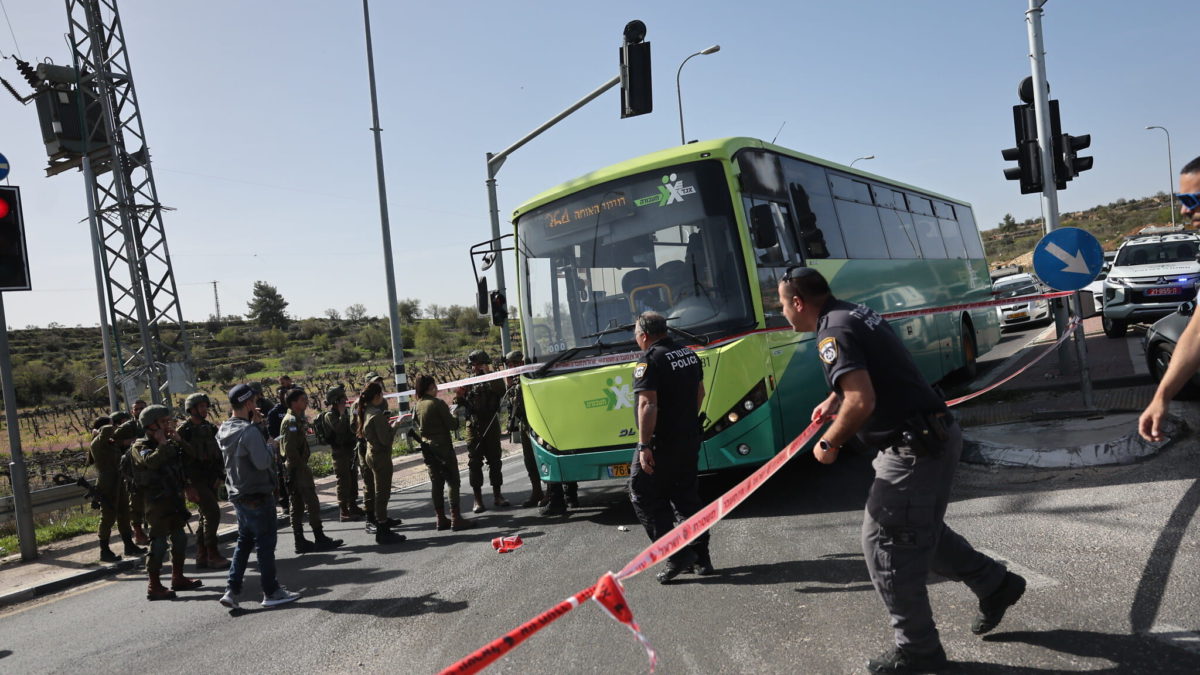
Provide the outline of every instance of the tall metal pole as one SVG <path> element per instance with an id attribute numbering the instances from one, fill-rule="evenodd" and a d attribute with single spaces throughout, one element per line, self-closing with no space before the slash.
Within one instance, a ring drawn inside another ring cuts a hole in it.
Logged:
<path id="1" fill-rule="evenodd" d="M 1171 216 L 1171 222 L 1173 229 L 1176 225 L 1176 210 L 1173 203 L 1173 197 L 1175 186 L 1175 177 L 1173 167 L 1173 162 L 1171 152 L 1171 144 L 1169 132 L 1165 127 L 1155 125 L 1146 127 L 1147 130 L 1156 129 L 1160 129 L 1166 134 L 1168 154 L 1168 191 L 1169 205 Z"/>
<path id="2" fill-rule="evenodd" d="M 696 56 L 711 54 L 721 50 L 719 45 L 714 45 L 692 54 L 685 58 L 681 63 L 677 70 L 676 84 L 677 92 L 677 101 L 679 116 L 681 141 L 681 145 L 686 145 L 686 140 L 684 130 L 684 121 L 682 109 L 682 104 L 680 78 L 683 66 L 692 58 Z"/>
<path id="3" fill-rule="evenodd" d="M 11 451 L 10 469 L 10 479 L 16 510 L 16 519 L 21 557 L 23 561 L 30 561 L 38 557 L 26 468 L 21 447 L 19 424 L 10 356 L 7 326 L 3 303 L 3 293 L 0 291 L 0 376 L 5 409 L 5 415 Z"/>
<path id="4" fill-rule="evenodd" d="M 380 124 L 379 118 L 368 1 L 363 0 L 363 7 L 373 126 L 377 173 L 381 228 L 389 309 L 389 317 L 393 358 L 394 382 L 397 392 L 407 391 L 407 380 L 404 368 L 402 338 L 399 321 L 398 307 L 387 200 Z M 399 409 L 402 413 L 408 410 L 408 397 L 401 397 L 399 401 Z"/>
<path id="5" fill-rule="evenodd" d="M 487 159 L 488 177 L 486 182 L 488 195 L 491 228 L 493 241 L 498 241 L 500 237 L 500 223 L 495 173 L 500 167 L 497 163 L 494 170 L 492 162 L 493 157 L 492 153 L 487 153 Z M 501 253 L 497 252 L 494 265 L 496 272 L 496 289 L 504 295 L 506 285 L 505 280 L 503 257 Z M 502 354 L 507 354 L 511 349 L 511 338 L 507 320 L 501 326 L 501 348 Z"/>
<path id="6" fill-rule="evenodd" d="M 101 259 L 101 245 L 99 237 L 99 224 L 97 220 L 94 195 L 91 187 L 95 180 L 89 155 L 83 154 L 82 168 L 85 179 L 89 221 L 89 227 L 95 271 L 103 352 L 109 402 L 109 411 L 118 411 L 118 403 L 116 387 L 116 374 L 113 363 L 112 346 L 112 338 L 108 321 L 109 307 L 105 293 L 106 286 L 103 275 L 103 263 Z"/>
<path id="7" fill-rule="evenodd" d="M 1029 41 L 1035 111 L 1037 126 L 1042 182 L 1042 204 L 1045 220 L 1045 230 L 1048 234 L 1059 227 L 1059 211 L 1054 167 L 1053 144 L 1049 106 L 1045 59 L 1041 21 L 1042 8 L 1047 0 L 1029 0 L 1029 8 L 1026 14 Z M 1076 325 L 1073 338 L 1075 343 L 1085 407 L 1094 408 L 1094 403 L 1089 371 L 1086 360 L 1086 347 L 1084 343 L 1084 330 L 1081 322 Z M 1056 333 L 1061 336 L 1068 326 L 1067 307 L 1056 303 L 1055 310 Z M 1065 370 L 1071 365 L 1069 353 L 1064 346 L 1058 350 L 1060 370 Z M 1075 292 L 1072 303 L 1075 316 L 1081 316 L 1079 293 Z"/>

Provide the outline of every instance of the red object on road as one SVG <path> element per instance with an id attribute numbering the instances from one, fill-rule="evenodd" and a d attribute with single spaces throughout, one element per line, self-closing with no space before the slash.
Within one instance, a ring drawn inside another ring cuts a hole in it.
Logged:
<path id="1" fill-rule="evenodd" d="M 492 543 L 493 548 L 499 553 L 507 553 L 515 550 L 524 544 L 522 540 L 517 534 L 512 536 L 493 538 Z"/>

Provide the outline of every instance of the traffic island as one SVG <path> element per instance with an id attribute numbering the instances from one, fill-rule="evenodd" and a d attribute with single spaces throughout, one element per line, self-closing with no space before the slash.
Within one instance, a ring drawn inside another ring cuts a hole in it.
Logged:
<path id="1" fill-rule="evenodd" d="M 1129 464 L 1154 455 L 1174 441 L 1187 435 L 1189 427 L 1180 417 L 1170 415 L 1165 425 L 1163 442 L 1146 442 L 1138 433 L 1138 412 L 1063 412 L 1019 422 L 977 426 L 964 429 L 962 462 L 995 466 L 1046 468 L 1069 468 Z"/>

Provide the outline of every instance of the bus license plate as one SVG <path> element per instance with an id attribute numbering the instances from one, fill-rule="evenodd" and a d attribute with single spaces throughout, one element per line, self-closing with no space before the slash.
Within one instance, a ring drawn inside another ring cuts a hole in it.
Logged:
<path id="1" fill-rule="evenodd" d="M 630 473 L 630 464 L 626 463 L 622 464 L 609 465 L 608 469 L 608 476 L 611 478 L 616 478 L 629 477 Z"/>
<path id="2" fill-rule="evenodd" d="M 1175 287 L 1166 287 L 1164 288 L 1153 288 L 1147 289 L 1146 294 L 1149 296 L 1176 295 L 1180 293 L 1182 289 Z"/>

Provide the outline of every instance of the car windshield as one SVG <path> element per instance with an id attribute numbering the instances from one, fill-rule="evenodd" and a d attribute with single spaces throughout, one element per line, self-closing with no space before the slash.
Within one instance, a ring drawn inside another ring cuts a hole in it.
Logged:
<path id="1" fill-rule="evenodd" d="M 601 184 L 527 212 L 517 220 L 519 272 L 523 294 L 520 310 L 528 357 L 538 360 L 572 348 L 592 344 L 601 330 L 603 343 L 629 343 L 633 331 L 619 328 L 631 324 L 643 310 L 661 311 L 673 327 L 708 336 L 751 326 L 755 321 L 726 179 L 719 163 L 707 161 L 651 171 Z"/>
<path id="2" fill-rule="evenodd" d="M 997 294 L 1000 299 L 1036 294 L 1038 291 L 1037 287 L 1031 282 L 1023 282 L 1025 283 L 1003 285 L 996 288 Z"/>
<path id="3" fill-rule="evenodd" d="M 1183 262 L 1191 262 L 1196 260 L 1197 246 L 1196 241 L 1172 241 L 1154 243 L 1126 245 L 1119 252 L 1114 266 L 1144 265 L 1151 264 Z"/>

